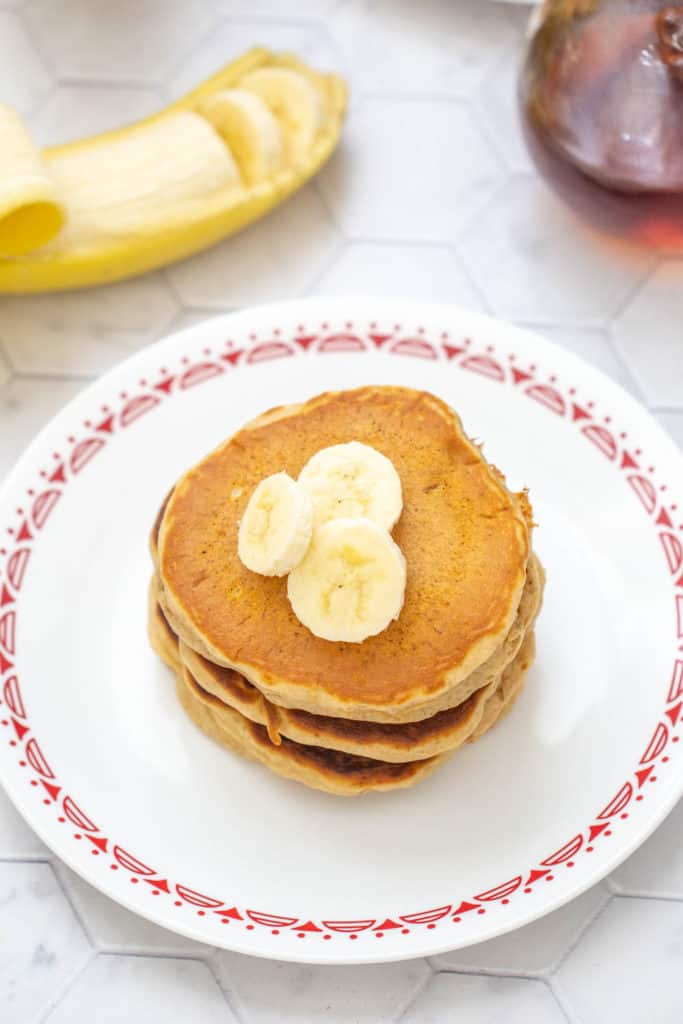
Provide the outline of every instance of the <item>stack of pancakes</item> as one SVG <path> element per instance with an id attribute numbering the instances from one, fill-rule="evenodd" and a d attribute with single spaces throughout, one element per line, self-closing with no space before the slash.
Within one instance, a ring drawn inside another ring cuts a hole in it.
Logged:
<path id="1" fill-rule="evenodd" d="M 314 788 L 345 795 L 410 786 L 429 773 L 462 744 L 479 739 L 508 710 L 520 692 L 534 653 L 534 625 L 541 603 L 545 573 L 531 549 L 531 511 L 526 495 L 508 492 L 503 478 L 466 436 L 454 411 L 430 394 L 397 387 L 366 387 L 359 390 L 324 394 L 304 404 L 274 409 L 250 423 L 180 479 L 164 503 L 152 531 L 151 548 L 155 569 L 150 590 L 149 630 L 152 647 L 176 673 L 178 698 L 187 713 L 204 732 L 228 748 Z M 336 643 L 317 638 L 299 622 L 288 603 L 285 579 L 257 575 L 246 569 L 237 556 L 238 525 L 253 489 L 262 478 L 283 470 L 295 478 L 316 450 L 354 439 L 371 446 L 391 458 L 403 485 L 404 509 L 392 533 L 407 560 L 407 586 L 402 614 L 382 633 L 359 643 Z"/>

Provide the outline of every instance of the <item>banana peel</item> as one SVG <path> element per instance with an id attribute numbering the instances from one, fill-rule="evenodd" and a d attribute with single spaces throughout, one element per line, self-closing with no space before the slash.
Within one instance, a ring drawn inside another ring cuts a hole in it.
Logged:
<path id="1" fill-rule="evenodd" d="M 304 184 L 327 160 L 339 139 L 346 103 L 346 85 L 338 76 L 318 72 L 293 56 L 255 47 L 164 110 L 134 125 L 39 152 L 30 142 L 17 115 L 0 106 L 0 135 L 9 143 L 0 149 L 0 293 L 24 293 L 88 287 L 131 277 L 191 255 L 252 223 Z M 241 96 L 240 114 L 260 104 L 259 117 L 243 131 L 233 116 Z M 273 135 L 281 131 L 281 145 Z"/>

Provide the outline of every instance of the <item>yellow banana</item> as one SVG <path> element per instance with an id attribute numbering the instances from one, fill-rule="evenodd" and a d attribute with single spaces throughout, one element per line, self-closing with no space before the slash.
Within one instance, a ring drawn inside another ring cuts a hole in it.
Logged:
<path id="1" fill-rule="evenodd" d="M 293 57 L 257 48 L 248 52 L 168 108 L 132 126 L 39 152 L 32 144 L 19 117 L 10 108 L 0 107 L 0 292 L 17 293 L 66 289 L 100 284 L 139 274 L 192 254 L 241 229 L 271 209 L 310 178 L 327 159 L 338 141 L 346 102 L 346 85 L 338 76 L 319 73 Z"/>

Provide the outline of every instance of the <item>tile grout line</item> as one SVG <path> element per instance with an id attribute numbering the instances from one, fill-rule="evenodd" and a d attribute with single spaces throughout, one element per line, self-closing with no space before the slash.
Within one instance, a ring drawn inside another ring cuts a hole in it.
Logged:
<path id="1" fill-rule="evenodd" d="M 62 862 L 60 861 L 60 869 L 58 869 L 53 861 L 49 861 L 49 866 L 54 877 L 64 897 L 91 947 L 96 953 L 99 952 L 99 947 L 84 919 L 83 915 L 75 903 L 70 893 L 61 876 L 61 866 Z"/>
<path id="2" fill-rule="evenodd" d="M 548 980 L 548 984 L 556 1003 L 570 1024 L 584 1024 L 574 1012 L 565 992 L 554 975 Z"/>
<path id="3" fill-rule="evenodd" d="M 96 949 L 91 947 L 90 954 L 85 959 L 82 965 L 76 970 L 72 974 L 68 980 L 62 987 L 58 993 L 39 1011 L 36 1020 L 36 1024 L 43 1024 L 51 1016 L 53 1012 L 63 1001 L 80 978 L 87 970 L 98 959 L 98 953 Z"/>
<path id="4" fill-rule="evenodd" d="M 395 1024 L 400 1024 L 400 1021 L 404 1019 L 406 1014 L 425 991 L 434 978 L 436 978 L 438 973 L 433 967 L 428 957 L 422 958 L 427 968 L 427 973 L 423 981 L 416 986 L 412 994 L 405 1003 L 403 1007 L 394 1018 Z"/>
<path id="5" fill-rule="evenodd" d="M 569 956 L 577 947 L 587 932 L 598 920 L 604 914 L 614 898 L 613 894 L 607 888 L 607 897 L 604 901 L 582 924 L 574 938 L 563 952 L 554 963 L 548 975 L 549 980 L 555 978 L 558 972 Z"/>
<path id="6" fill-rule="evenodd" d="M 226 951 L 217 948 L 212 956 L 205 961 L 227 1006 L 235 1018 L 238 1024 L 248 1024 L 247 1020 L 242 1012 L 240 1007 L 236 1005 L 231 991 L 224 985 L 215 968 L 215 963 L 220 955 Z"/>
<path id="7" fill-rule="evenodd" d="M 564 1005 L 558 997 L 554 986 L 552 982 L 552 975 L 541 979 L 552 999 L 554 1003 L 558 1008 L 568 1024 L 578 1024 L 570 1013 L 568 1007 Z"/>
<path id="8" fill-rule="evenodd" d="M 636 891 L 626 892 L 617 889 L 614 893 L 614 899 L 641 900 L 664 903 L 683 903 L 683 895 L 666 895 L 640 892 Z"/>

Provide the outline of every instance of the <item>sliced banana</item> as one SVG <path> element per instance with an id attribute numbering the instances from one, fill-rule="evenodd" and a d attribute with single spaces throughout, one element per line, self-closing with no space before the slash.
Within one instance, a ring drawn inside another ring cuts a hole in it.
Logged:
<path id="1" fill-rule="evenodd" d="M 246 185 L 258 184 L 275 174 L 283 164 L 283 146 L 281 129 L 277 119 L 259 96 L 247 91 L 235 89 L 221 91 L 211 96 L 200 105 L 198 112 L 209 121 L 227 145 L 239 166 Z"/>
<path id="2" fill-rule="evenodd" d="M 387 531 L 376 523 L 364 518 L 342 518 L 331 520 L 316 530 L 305 558 L 288 576 L 288 597 L 295 615 L 314 635 L 327 640 L 358 643 L 383 631 L 399 614 L 403 605 L 406 581 L 406 564 L 404 556 Z"/>
<path id="3" fill-rule="evenodd" d="M 299 475 L 298 482 L 313 498 L 315 526 L 319 526 L 332 519 L 342 517 L 366 517 L 389 531 L 400 517 L 403 505 L 401 481 L 391 461 L 375 449 L 358 441 L 353 441 L 322 449 L 312 456 Z"/>
<path id="4" fill-rule="evenodd" d="M 306 491 L 283 471 L 265 479 L 258 484 L 251 496 L 240 524 L 238 536 L 238 554 L 244 565 L 253 572 L 268 576 L 284 576 L 298 565 L 304 557 L 311 541 L 313 518 L 312 502 Z"/>
<path id="5" fill-rule="evenodd" d="M 276 67 L 264 67 L 249 73 L 239 82 L 240 88 L 256 95 L 262 100 L 282 125 L 288 164 L 296 165 L 309 155 L 311 146 L 322 124 L 324 111 L 322 99 L 313 83 L 301 74 L 288 68 Z"/>

